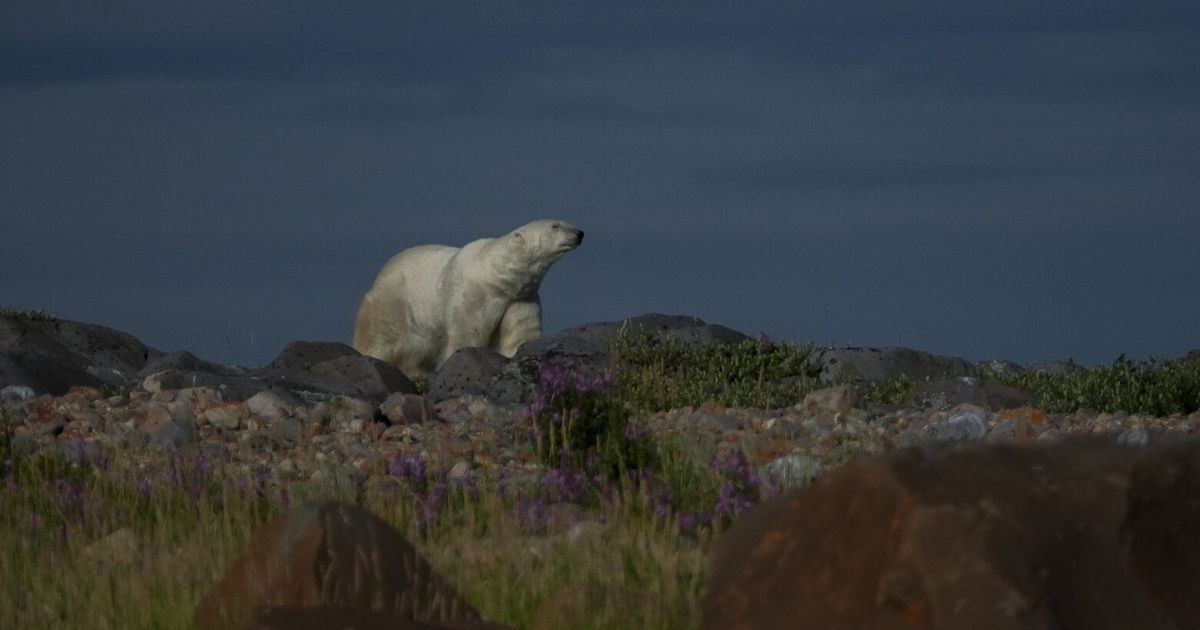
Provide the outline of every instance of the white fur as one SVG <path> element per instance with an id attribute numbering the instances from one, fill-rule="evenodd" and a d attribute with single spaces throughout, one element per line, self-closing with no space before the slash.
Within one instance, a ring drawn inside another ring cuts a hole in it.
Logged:
<path id="1" fill-rule="evenodd" d="M 500 237 L 479 239 L 460 248 L 438 245 L 423 245 L 404 250 L 386 263 L 360 305 L 352 344 L 360 352 L 395 364 L 409 376 L 425 375 L 456 350 L 463 347 L 490 347 L 511 358 L 520 345 L 541 335 L 540 299 L 537 288 L 551 264 L 582 241 L 583 232 L 563 221 L 539 219 Z"/>

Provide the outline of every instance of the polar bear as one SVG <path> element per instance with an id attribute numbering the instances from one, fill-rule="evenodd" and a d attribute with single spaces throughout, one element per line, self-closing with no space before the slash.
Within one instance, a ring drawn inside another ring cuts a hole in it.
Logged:
<path id="1" fill-rule="evenodd" d="M 536 220 L 497 238 L 480 238 L 460 248 L 440 245 L 422 245 L 403 250 L 387 262 L 364 297 L 357 314 L 353 342 L 356 351 L 395 364 L 408 376 L 425 376 L 452 353 L 461 347 L 490 347 L 511 358 L 520 345 L 541 335 L 541 310 L 538 289 L 551 264 L 583 242 L 583 231 L 562 220 Z"/>

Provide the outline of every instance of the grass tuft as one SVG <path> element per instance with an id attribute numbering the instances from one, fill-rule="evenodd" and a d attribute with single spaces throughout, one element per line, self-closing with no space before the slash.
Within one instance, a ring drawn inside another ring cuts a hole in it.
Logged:
<path id="1" fill-rule="evenodd" d="M 50 314 L 43 309 L 38 310 L 24 309 L 17 309 L 4 307 L 0 307 L 0 317 L 4 317 L 13 319 L 43 322 L 51 322 L 58 321 L 58 318 Z"/>

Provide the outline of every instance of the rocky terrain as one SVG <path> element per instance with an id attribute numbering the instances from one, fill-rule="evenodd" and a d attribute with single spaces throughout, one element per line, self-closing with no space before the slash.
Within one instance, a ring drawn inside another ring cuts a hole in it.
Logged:
<path id="1" fill-rule="evenodd" d="M 608 344 L 624 331 L 705 344 L 738 342 L 747 336 L 694 318 L 648 315 L 624 321 L 584 325 L 532 342 L 511 361 L 487 349 L 461 349 L 429 379 L 427 394 L 417 394 L 413 382 L 396 369 L 340 343 L 299 341 L 288 344 L 273 361 L 259 368 L 219 365 L 183 352 L 166 353 L 150 348 L 130 335 L 98 326 L 60 320 L 0 319 L 0 402 L 4 421 L 14 428 L 13 447 L 26 454 L 49 448 L 94 461 L 110 451 L 151 462 L 174 453 L 194 451 L 254 468 L 265 466 L 282 478 L 305 479 L 365 471 L 401 452 L 417 452 L 448 467 L 521 469 L 535 464 L 524 400 L 533 389 L 539 364 L 550 361 L 588 375 L 611 368 Z M 1106 434 L 1132 446 L 1168 440 L 1200 431 L 1200 413 L 1159 417 L 1081 410 L 1071 413 L 1048 413 L 1033 407 L 1027 393 L 973 376 L 970 362 L 901 348 L 867 349 L 827 349 L 819 358 L 819 379 L 831 382 L 850 372 L 866 383 L 907 375 L 921 383 L 909 405 L 891 406 L 865 403 L 856 384 L 833 385 L 810 393 L 799 405 L 781 409 L 726 408 L 712 404 L 652 413 L 636 421 L 659 438 L 679 436 L 725 450 L 740 449 L 790 483 L 798 483 L 852 457 L 925 443 L 982 442 L 1024 444 L 1052 441 L 1074 434 Z M 1029 369 L 1055 370 L 1076 369 L 1068 362 L 1046 362 Z M 1023 369 L 1009 362 L 988 362 L 986 369 Z"/>
<path id="2" fill-rule="evenodd" d="M 619 364 L 611 345 L 621 334 L 700 345 L 740 343 L 747 335 L 693 318 L 651 314 L 623 321 L 586 324 L 529 343 L 511 360 L 484 349 L 463 349 L 448 359 L 421 389 L 395 367 L 359 354 L 341 343 L 298 341 L 287 345 L 274 360 L 258 368 L 215 364 L 184 352 L 167 353 L 151 348 L 126 333 L 83 323 L 36 317 L 0 316 L 0 417 L 16 455 L 57 452 L 74 461 L 95 463 L 117 458 L 147 469 L 163 469 L 179 459 L 211 461 L 280 483 L 294 481 L 353 486 L 400 462 L 421 461 L 459 480 L 481 475 L 520 478 L 544 469 L 536 450 L 529 406 L 547 364 L 581 379 L 603 379 Z M 796 404 L 782 408 L 729 408 L 714 402 L 635 415 L 632 431 L 681 446 L 680 452 L 701 462 L 742 454 L 758 475 L 784 488 L 803 488 L 849 462 L 907 447 L 967 446 L 976 449 L 1033 446 L 1041 453 L 1072 436 L 1103 436 L 1128 459 L 1128 452 L 1167 452 L 1200 431 L 1200 411 L 1163 417 L 1086 409 L 1052 414 L 1036 407 L 1030 394 L 982 376 L 1024 370 L 1060 372 L 1080 369 L 1069 361 L 1023 366 L 999 360 L 980 364 L 903 348 L 827 348 L 814 353 L 804 373 L 789 378 L 810 379 L 813 391 Z M 885 383 L 903 375 L 917 384 L 902 404 L 873 403 L 863 392 L 872 384 Z M 958 619 L 937 607 L 951 604 L 920 600 L 919 627 L 931 618 Z M 291 605 L 345 604 L 315 596 Z M 718 615 L 710 627 L 735 627 L 734 620 Z M 914 598 L 900 593 L 899 619 Z M 837 620 L 835 612 L 824 611 L 812 619 Z M 286 606 L 274 611 L 278 619 L 290 619 Z M 925 490 L 909 484 L 908 492 L 925 497 Z M 459 620 L 483 624 L 473 612 Z M 1019 518 L 1037 517 L 1037 509 Z"/>

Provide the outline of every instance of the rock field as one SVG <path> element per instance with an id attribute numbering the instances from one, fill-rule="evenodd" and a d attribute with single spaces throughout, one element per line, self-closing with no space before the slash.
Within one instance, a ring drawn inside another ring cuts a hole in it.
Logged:
<path id="1" fill-rule="evenodd" d="M 359 354 L 341 343 L 299 341 L 289 344 L 273 361 L 259 368 L 219 365 L 184 352 L 162 353 L 119 331 L 78 322 L 0 317 L 0 422 L 7 424 L 13 449 L 20 454 L 57 450 L 74 459 L 95 461 L 116 456 L 153 469 L 179 456 L 204 457 L 251 472 L 268 468 L 275 479 L 354 484 L 397 457 L 417 455 L 453 474 L 526 474 L 539 468 L 524 402 L 536 379 L 538 365 L 549 359 L 588 375 L 610 368 L 609 342 L 624 330 L 699 344 L 738 342 L 746 335 L 690 317 L 647 315 L 620 322 L 589 323 L 527 344 L 511 361 L 484 349 L 462 349 L 429 378 L 425 395 L 395 367 Z M 846 601 L 867 598 L 891 612 L 874 619 L 882 628 L 899 618 L 923 627 L 952 628 L 959 622 L 998 628 L 1051 626 L 987 624 L 988 609 L 955 610 L 952 599 L 966 592 L 938 583 L 935 576 L 970 568 L 923 557 L 920 546 L 938 522 L 967 541 L 982 512 L 940 513 L 918 465 L 893 455 L 902 446 L 969 445 L 951 452 L 999 453 L 1016 446 L 1039 446 L 1019 452 L 1050 453 L 1069 436 L 1102 435 L 1120 474 L 1139 480 L 1117 483 L 1121 491 L 1139 483 L 1153 489 L 1144 510 L 1161 510 L 1179 478 L 1195 482 L 1190 460 L 1175 454 L 1181 473 L 1158 483 L 1133 452 L 1179 453 L 1200 430 L 1200 412 L 1166 417 L 1090 411 L 1052 414 L 1034 407 L 1026 393 L 978 377 L 969 361 L 900 348 L 835 348 L 820 354 L 819 379 L 827 384 L 794 406 L 780 409 L 726 408 L 712 403 L 635 417 L 640 431 L 687 446 L 682 451 L 700 459 L 742 450 L 759 471 L 791 487 L 830 493 L 830 484 L 885 483 L 887 496 L 877 497 L 881 521 L 902 523 L 908 537 L 888 553 L 889 570 L 898 571 L 892 594 L 851 593 Z M 824 624 L 866 623 L 851 610 L 759 608 L 720 582 L 713 596 L 726 598 L 719 608 L 707 611 L 710 627 L 770 627 L 774 620 L 797 614 Z M 891 406 L 865 403 L 858 386 L 843 383 L 848 375 L 864 381 L 884 381 L 903 373 L 921 384 L 910 404 Z M 761 580 L 780 571 L 794 578 L 779 578 L 768 587 L 810 589 L 813 579 L 784 557 L 778 566 L 736 566 L 738 561 L 718 558 L 719 575 Z M 1023 615 L 1049 619 L 1053 587 L 1007 585 L 1012 618 Z M 761 533 L 772 527 L 818 537 L 775 509 L 753 532 L 738 534 L 747 549 L 771 542 Z M 1175 587 L 1161 586 L 1160 597 L 1137 600 L 1144 610 L 1194 610 Z M 992 371 L 1031 369 L 1058 371 L 1078 369 L 1070 362 L 1049 362 L 1026 368 L 998 360 L 983 366 Z M 1113 555 L 1124 517 L 1108 515 L 1100 546 Z M 1139 531 L 1163 532 L 1194 519 L 1193 510 L 1173 521 L 1137 520 Z M 999 584 L 1009 575 L 988 555 L 977 585 Z M 1031 552 L 1021 558 L 1021 572 L 1071 560 Z M 1053 501 L 1034 507 L 999 499 L 997 510 L 1041 515 Z M 982 455 L 979 459 L 997 466 L 1000 487 L 1023 474 Z M 447 605 L 466 611 L 458 619 L 475 624 L 478 615 L 451 595 Z M 969 464 L 934 458 L 939 464 L 973 479 Z M 926 505 L 932 522 L 918 518 L 895 505 Z M 874 454 L 891 463 L 840 465 Z M 1089 584 L 1075 579 L 1063 587 L 1086 596 Z M 289 626 L 287 607 L 275 610 L 277 627 Z M 1190 565 L 1177 569 L 1195 582 L 1200 570 Z M 1079 510 L 1108 514 L 1102 501 Z M 1149 558 L 1163 550 L 1147 542 L 1143 549 Z M 1111 574 L 1125 577 L 1131 569 L 1122 565 Z M 1131 510 L 1137 496 L 1113 510 Z M 1048 493 L 1071 491 L 1050 483 Z M 1087 559 L 1087 545 L 1072 551 Z M 963 553 L 988 554 L 976 546 Z"/>

